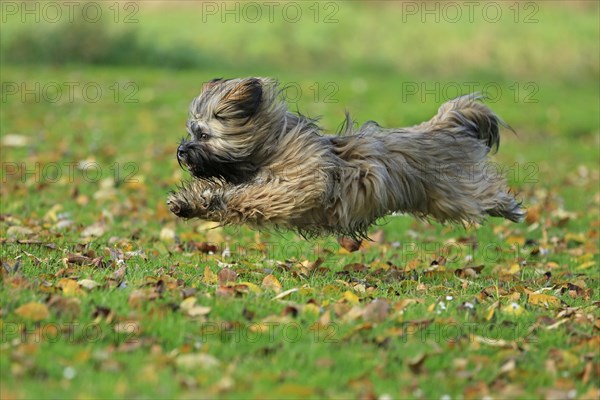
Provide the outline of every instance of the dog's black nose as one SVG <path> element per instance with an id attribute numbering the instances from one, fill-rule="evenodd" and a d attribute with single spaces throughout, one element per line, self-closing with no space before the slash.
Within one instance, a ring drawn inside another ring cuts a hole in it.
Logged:
<path id="1" fill-rule="evenodd" d="M 178 160 L 180 160 L 184 159 L 186 153 L 186 149 L 183 145 L 179 145 L 177 149 L 177 156 Z"/>
<path id="2" fill-rule="evenodd" d="M 177 159 L 179 166 L 183 169 L 185 169 L 183 164 L 181 163 L 185 163 L 186 155 L 186 149 L 184 145 L 179 145 L 177 149 Z"/>

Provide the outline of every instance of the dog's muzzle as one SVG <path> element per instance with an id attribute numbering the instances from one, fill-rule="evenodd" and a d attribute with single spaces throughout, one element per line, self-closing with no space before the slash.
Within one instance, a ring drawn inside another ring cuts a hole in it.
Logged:
<path id="1" fill-rule="evenodd" d="M 177 159 L 179 164 L 182 169 L 187 169 L 183 166 L 187 165 L 187 146 L 184 144 L 180 144 L 177 149 Z"/>

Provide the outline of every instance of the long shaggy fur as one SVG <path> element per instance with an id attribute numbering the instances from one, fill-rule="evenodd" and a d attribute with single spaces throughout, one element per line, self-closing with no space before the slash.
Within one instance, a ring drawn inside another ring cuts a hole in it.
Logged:
<path id="1" fill-rule="evenodd" d="M 494 173 L 487 160 L 488 153 L 499 146 L 499 128 L 504 123 L 475 95 L 463 96 L 443 104 L 432 119 L 414 127 L 387 129 L 370 120 L 354 132 L 349 116 L 339 136 L 325 136 L 315 121 L 288 111 L 275 82 L 265 77 L 227 80 L 218 79 L 205 84 L 201 93 L 191 104 L 188 126 L 189 140 L 183 140 L 178 149 L 178 160 L 194 177 L 169 195 L 168 204 L 172 212 L 183 218 L 200 218 L 227 224 L 247 224 L 260 228 L 268 226 L 296 230 L 305 235 L 335 233 L 364 238 L 368 228 L 375 220 L 392 212 L 410 213 L 417 217 L 462 223 L 479 222 L 488 215 L 520 221 L 525 214 L 509 191 L 503 178 Z"/>

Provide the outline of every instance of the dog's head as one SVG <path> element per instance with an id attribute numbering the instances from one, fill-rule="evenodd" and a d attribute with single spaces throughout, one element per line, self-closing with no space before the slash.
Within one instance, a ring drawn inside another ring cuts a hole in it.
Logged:
<path id="1" fill-rule="evenodd" d="M 264 78 L 227 79 L 215 79 L 204 84 L 201 93 L 191 104 L 187 124 L 188 138 L 182 140 L 177 150 L 177 158 L 180 164 L 191 172 L 193 176 L 201 178 L 220 177 L 230 182 L 237 183 L 249 180 L 263 164 L 269 149 L 276 140 L 285 117 L 286 110 L 284 104 L 278 100 L 277 85 L 274 81 Z"/>

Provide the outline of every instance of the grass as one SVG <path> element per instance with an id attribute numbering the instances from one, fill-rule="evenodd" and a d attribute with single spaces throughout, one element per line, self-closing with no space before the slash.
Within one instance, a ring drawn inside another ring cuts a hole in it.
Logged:
<path id="1" fill-rule="evenodd" d="M 222 23 L 219 18 L 207 18 L 187 2 L 171 8 L 142 2 L 133 31 L 139 43 L 155 42 L 157 49 L 167 49 L 174 40 L 181 43 L 181 52 L 198 52 L 192 68 L 172 68 L 173 64 L 102 61 L 57 64 L 51 59 L 33 62 L 2 57 L 0 127 L 2 142 L 0 320 L 0 388 L 3 398 L 126 397 L 393 397 L 564 397 L 593 398 L 598 396 L 598 211 L 598 49 L 597 4 L 539 4 L 537 24 L 514 24 L 507 18 L 494 25 L 478 18 L 474 23 L 421 23 L 395 3 L 373 5 L 355 2 L 340 5 L 335 24 L 314 23 L 309 17 L 296 23 Z M 418 222 L 406 216 L 390 216 L 371 232 L 376 240 L 349 254 L 331 237 L 308 242 L 291 233 L 254 232 L 244 227 L 211 228 L 200 221 L 179 222 L 165 210 L 165 195 L 184 175 L 174 157 L 177 140 L 183 134 L 187 104 L 203 82 L 215 76 L 273 75 L 301 90 L 302 96 L 292 106 L 311 116 L 321 115 L 326 130 L 334 132 L 347 108 L 360 123 L 372 118 L 386 126 L 404 126 L 429 118 L 455 84 L 464 90 L 467 81 L 503 90 L 492 106 L 519 134 L 504 132 L 502 146 L 495 158 L 530 211 L 529 221 L 514 225 L 494 218 L 481 227 L 466 228 Z M 2 55 L 28 26 L 13 18 L 2 26 Z M 103 90 L 95 103 L 83 89 L 87 83 Z M 224 267 L 236 272 L 233 282 L 218 283 Z M 37 303 L 49 313 L 37 317 L 28 303 Z M 21 92 L 39 83 L 39 99 Z M 99 284 L 91 290 L 75 283 L 85 278 Z M 215 255 L 198 250 L 207 243 L 216 245 Z M 78 82 L 71 101 L 65 82 Z M 80 161 L 96 162 L 98 167 L 75 168 Z M 414 95 L 406 94 L 407 82 L 420 88 Z M 92 225 L 101 233 L 98 237 L 83 234 Z M 289 289 L 298 289 L 278 301 L 272 298 Z M 28 143 L 15 147 L 14 134 Z M 61 179 L 54 179 L 52 167 L 61 171 Z M 73 254 L 86 256 L 74 263 Z M 537 102 L 525 102 L 527 93 Z M 38 33 L 50 27 L 35 26 Z M 116 31 L 124 26 L 107 24 Z"/>

